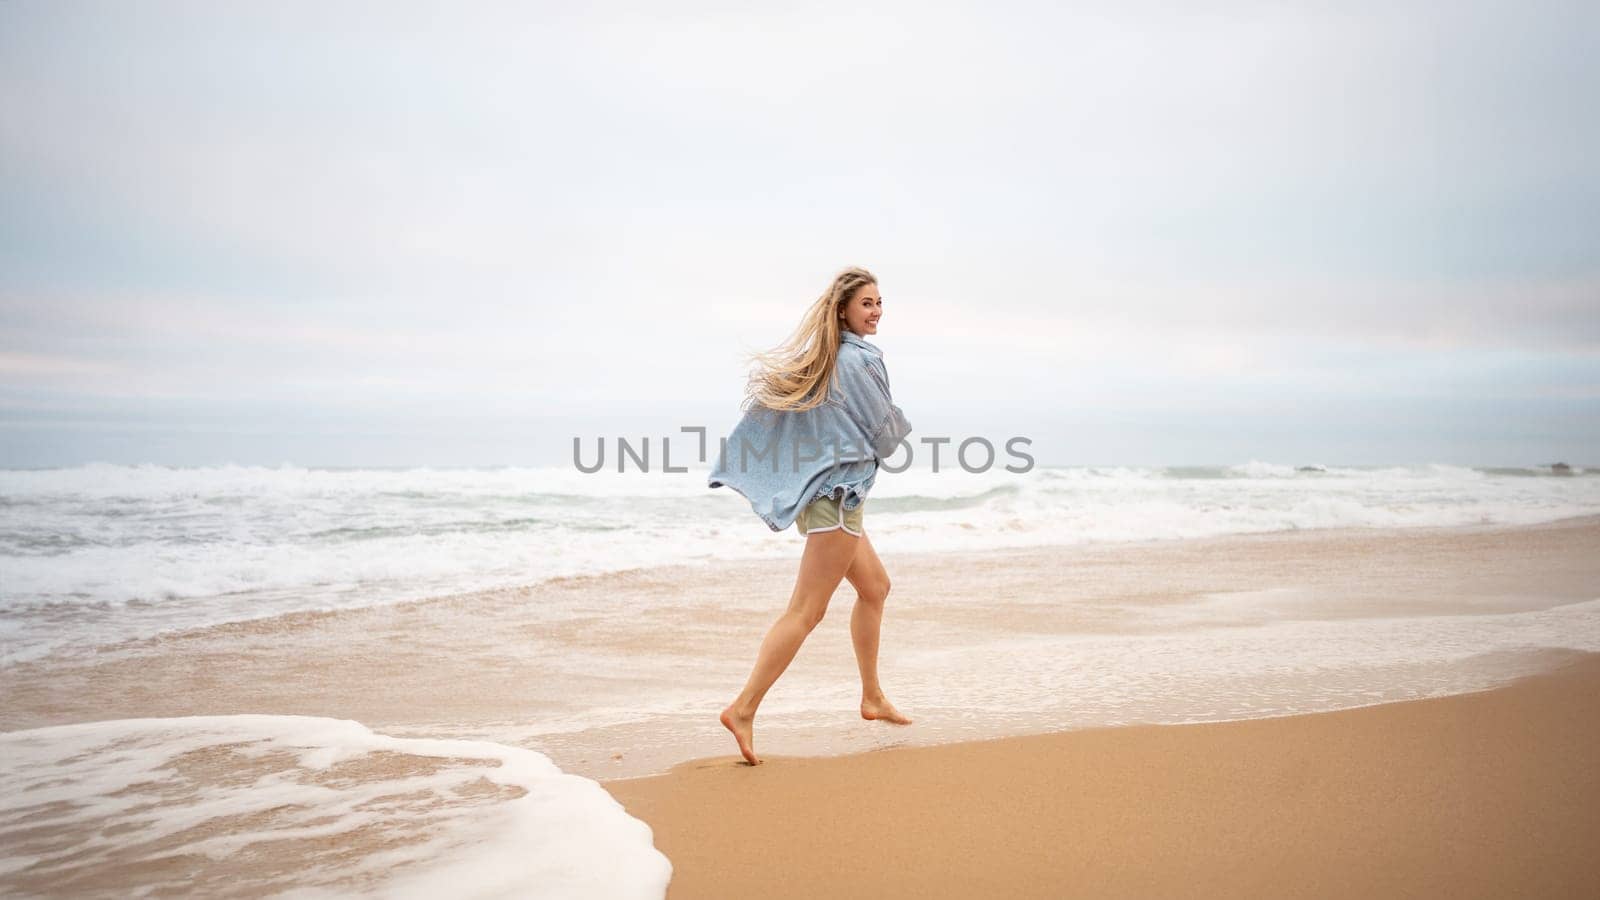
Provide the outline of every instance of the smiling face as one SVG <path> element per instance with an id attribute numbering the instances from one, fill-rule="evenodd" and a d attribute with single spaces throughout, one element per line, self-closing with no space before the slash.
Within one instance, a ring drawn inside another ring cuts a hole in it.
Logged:
<path id="1" fill-rule="evenodd" d="M 858 335 L 867 335 L 876 334 L 878 320 L 882 314 L 882 300 L 876 284 L 868 283 L 856 289 L 853 296 L 845 303 L 840 306 L 841 324 L 848 330 Z"/>

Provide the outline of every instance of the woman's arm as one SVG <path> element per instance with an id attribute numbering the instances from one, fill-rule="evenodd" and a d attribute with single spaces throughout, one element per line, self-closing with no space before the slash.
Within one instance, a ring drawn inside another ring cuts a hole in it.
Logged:
<path id="1" fill-rule="evenodd" d="M 840 374 L 846 409 L 863 429 L 875 455 L 881 459 L 892 455 L 899 444 L 913 428 L 898 406 L 893 403 L 886 368 L 880 360 L 861 354 L 850 354 L 848 361 L 841 359 Z"/>

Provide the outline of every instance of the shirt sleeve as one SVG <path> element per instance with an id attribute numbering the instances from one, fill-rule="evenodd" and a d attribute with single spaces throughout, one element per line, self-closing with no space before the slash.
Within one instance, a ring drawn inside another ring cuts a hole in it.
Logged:
<path id="1" fill-rule="evenodd" d="M 847 364 L 840 366 L 839 375 L 846 409 L 864 431 L 875 455 L 881 459 L 891 456 L 904 438 L 911 433 L 912 427 L 898 406 L 893 403 L 886 368 L 880 360 L 861 354 L 851 354 Z"/>

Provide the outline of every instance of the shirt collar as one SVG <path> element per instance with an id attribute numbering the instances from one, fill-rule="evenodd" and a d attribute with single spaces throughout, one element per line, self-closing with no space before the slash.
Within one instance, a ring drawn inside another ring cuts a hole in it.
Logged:
<path id="1" fill-rule="evenodd" d="M 878 352 L 879 348 L 875 345 L 859 335 L 847 329 L 842 329 L 841 334 L 841 343 L 852 343 L 871 351 Z"/>

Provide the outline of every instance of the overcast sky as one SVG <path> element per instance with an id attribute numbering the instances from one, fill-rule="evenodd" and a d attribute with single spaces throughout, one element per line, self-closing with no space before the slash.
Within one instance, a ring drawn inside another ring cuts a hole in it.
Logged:
<path id="1" fill-rule="evenodd" d="M 921 435 L 1031 436 L 1041 464 L 1336 463 L 1600 464 L 1600 8 L 1592 2 L 784 4 L 592 4 L 104 3 L 9 0 L 0 18 L 0 466 L 74 465 L 94 460 L 180 464 L 428 465 L 565 463 L 574 434 L 658 434 L 696 423 L 724 433 L 736 419 L 745 352 L 780 341 L 841 266 L 862 264 L 877 273 L 886 308 L 879 334 L 897 400 Z"/>

